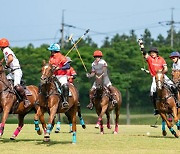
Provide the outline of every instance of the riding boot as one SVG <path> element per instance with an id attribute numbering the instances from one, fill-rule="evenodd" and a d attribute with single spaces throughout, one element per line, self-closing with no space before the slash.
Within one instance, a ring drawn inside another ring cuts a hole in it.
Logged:
<path id="1" fill-rule="evenodd" d="M 154 115 L 160 114 L 159 113 L 159 112 L 156 106 L 157 94 L 155 91 L 153 94 L 153 96 L 150 96 L 151 100 L 152 104 L 153 102 L 154 110 Z"/>
<path id="2" fill-rule="evenodd" d="M 69 98 L 69 88 L 67 84 L 65 84 L 62 86 L 63 92 L 63 99 L 64 99 L 62 104 L 62 108 L 69 108 L 69 102 L 68 104 Z"/>
<path id="3" fill-rule="evenodd" d="M 178 95 L 178 91 L 177 87 L 173 85 L 174 86 L 171 86 L 172 91 L 173 91 L 176 104 L 176 105 L 179 109 L 180 106 L 180 103 Z"/>
<path id="4" fill-rule="evenodd" d="M 116 106 L 117 104 L 117 100 L 115 99 L 115 95 L 113 93 L 115 90 L 113 86 L 109 86 L 108 88 L 109 88 L 111 96 L 112 101 L 111 101 L 113 106 Z"/>
<path id="5" fill-rule="evenodd" d="M 26 96 L 24 88 L 20 85 L 16 85 L 15 88 L 16 90 L 20 95 L 21 96 L 24 103 L 24 107 L 26 108 L 29 107 L 30 103 L 31 104 L 27 98 L 27 96 Z"/>
<path id="6" fill-rule="evenodd" d="M 92 110 L 94 105 L 93 104 L 92 99 L 93 101 L 95 89 L 93 88 L 92 88 L 89 93 L 90 102 L 87 106 L 87 109 L 88 107 L 91 111 Z"/>

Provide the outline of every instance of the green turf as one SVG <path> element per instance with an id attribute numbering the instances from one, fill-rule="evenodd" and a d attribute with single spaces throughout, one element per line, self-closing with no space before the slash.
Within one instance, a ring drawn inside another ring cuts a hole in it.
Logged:
<path id="1" fill-rule="evenodd" d="M 34 125 L 29 124 L 25 125 L 22 131 L 14 142 L 9 139 L 17 125 L 11 124 L 7 124 L 5 130 L 3 137 L 0 140 L 0 153 L 5 154 L 38 154 L 49 153 L 53 154 L 57 153 L 78 154 L 91 154 L 95 153 L 102 154 L 116 154 L 114 153 L 131 154 L 164 154 L 164 153 L 173 154 L 180 153 L 180 140 L 171 135 L 169 131 L 166 137 L 161 136 L 161 127 L 156 128 L 152 128 L 148 125 L 119 125 L 119 134 L 116 135 L 112 134 L 113 130 L 108 130 L 105 126 L 105 134 L 103 135 L 100 134 L 98 129 L 94 129 L 94 125 L 87 125 L 87 129 L 83 130 L 79 124 L 77 127 L 77 141 L 76 145 L 71 144 L 72 136 L 69 132 L 69 126 L 65 124 L 61 125 L 61 133 L 55 134 L 53 129 L 51 136 L 51 141 L 47 143 L 43 142 L 43 136 L 38 136 L 34 130 Z M 146 135 L 148 131 L 151 135 Z"/>

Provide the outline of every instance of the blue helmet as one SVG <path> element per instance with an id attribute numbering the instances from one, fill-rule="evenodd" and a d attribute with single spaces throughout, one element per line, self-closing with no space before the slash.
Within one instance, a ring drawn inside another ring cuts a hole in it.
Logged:
<path id="1" fill-rule="evenodd" d="M 48 47 L 48 50 L 57 52 L 60 51 L 60 47 L 59 44 L 54 43 L 52 44 Z"/>
<path id="2" fill-rule="evenodd" d="M 180 56 L 179 52 L 175 51 L 171 53 L 169 57 L 171 58 L 174 57 L 180 57 Z"/>

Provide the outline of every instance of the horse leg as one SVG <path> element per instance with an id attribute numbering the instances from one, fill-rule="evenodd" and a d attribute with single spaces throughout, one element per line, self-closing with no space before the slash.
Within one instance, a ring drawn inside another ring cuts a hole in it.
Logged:
<path id="1" fill-rule="evenodd" d="M 72 130 L 72 118 L 70 114 L 68 113 L 70 112 L 66 112 L 65 115 L 66 115 L 68 119 L 70 129 L 69 132 L 70 133 L 74 132 Z"/>
<path id="2" fill-rule="evenodd" d="M 106 105 L 102 106 L 102 109 L 100 114 L 98 118 L 98 122 L 96 123 L 100 123 L 100 133 L 103 134 L 104 134 L 103 122 L 102 118 L 107 109 L 108 105 L 107 103 Z M 102 104 L 104 104 L 103 101 Z"/>
<path id="3" fill-rule="evenodd" d="M 119 108 L 117 106 L 115 109 L 116 116 L 115 123 L 115 127 L 114 134 L 117 134 L 119 130 L 118 130 L 119 116 Z"/>
<path id="4" fill-rule="evenodd" d="M 180 134 L 179 135 L 180 131 L 180 121 L 178 115 L 178 109 L 175 108 L 177 107 L 173 107 L 173 110 L 174 120 L 176 124 L 178 132 L 178 138 Z M 177 137 L 176 135 L 175 137 Z"/>
<path id="5" fill-rule="evenodd" d="M 167 135 L 167 133 L 165 129 L 165 120 L 162 119 L 162 135 L 165 136 Z"/>
<path id="6" fill-rule="evenodd" d="M 41 135 L 42 133 L 42 132 L 39 126 L 39 122 L 38 119 L 39 119 L 42 125 L 42 127 L 44 131 L 45 134 L 46 130 L 46 125 L 44 117 L 44 110 L 39 107 L 38 108 L 35 115 L 34 114 L 34 118 L 35 130 L 36 130 L 38 135 Z"/>
<path id="7" fill-rule="evenodd" d="M 76 119 L 77 107 L 75 104 L 68 112 L 71 118 L 72 124 L 72 136 L 73 134 L 72 142 L 74 145 L 77 141 L 76 136 Z"/>
<path id="8" fill-rule="evenodd" d="M 18 126 L 14 132 L 11 138 L 10 137 L 11 140 L 15 140 L 18 135 L 22 129 L 22 128 L 24 125 L 24 119 L 25 115 L 23 114 L 24 115 L 18 114 L 18 122 L 19 120 Z"/>
<path id="9" fill-rule="evenodd" d="M 106 111 L 107 123 L 107 128 L 110 129 L 112 128 L 110 124 L 110 113 Z"/>
<path id="10" fill-rule="evenodd" d="M 60 117 L 60 113 L 58 113 L 57 116 L 58 120 L 57 121 L 55 133 L 59 133 L 60 131 L 60 126 L 61 122 Z"/>
<path id="11" fill-rule="evenodd" d="M 174 129 L 173 128 L 171 124 L 168 120 L 166 116 L 166 114 L 162 113 L 160 113 L 161 116 L 164 121 L 165 119 L 166 125 L 167 123 L 167 126 L 172 134 L 176 137 L 178 138 L 178 136 Z"/>
<path id="12" fill-rule="evenodd" d="M 10 105 L 9 106 L 5 106 L 3 110 L 2 121 L 1 119 L 0 128 L 0 139 L 2 136 L 4 131 L 5 123 L 8 117 L 10 110 L 11 106 L 10 108 Z M 12 103 L 9 102 L 9 104 L 12 104 Z M 4 103 L 5 104 L 8 102 Z M 2 104 L 3 104 L 3 103 L 2 102 Z"/>
<path id="13" fill-rule="evenodd" d="M 50 141 L 50 134 L 52 130 L 53 126 L 53 121 L 54 123 L 55 116 L 58 106 L 58 104 L 54 105 L 54 106 L 50 108 L 50 113 L 47 127 L 46 132 L 44 136 L 44 141 Z"/>
<path id="14" fill-rule="evenodd" d="M 81 125 L 84 130 L 86 127 L 85 123 L 82 117 L 81 113 L 80 102 L 77 109 L 78 111 L 78 115 L 80 122 Z"/>

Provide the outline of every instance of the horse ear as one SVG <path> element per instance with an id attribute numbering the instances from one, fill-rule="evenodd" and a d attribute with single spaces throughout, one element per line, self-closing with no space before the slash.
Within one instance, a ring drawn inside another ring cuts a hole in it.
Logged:
<path id="1" fill-rule="evenodd" d="M 42 65 L 44 66 L 46 64 L 46 60 L 43 60 Z"/>
<path id="2" fill-rule="evenodd" d="M 4 59 L 5 58 L 1 59 L 0 63 L 3 63 L 4 61 Z"/>

